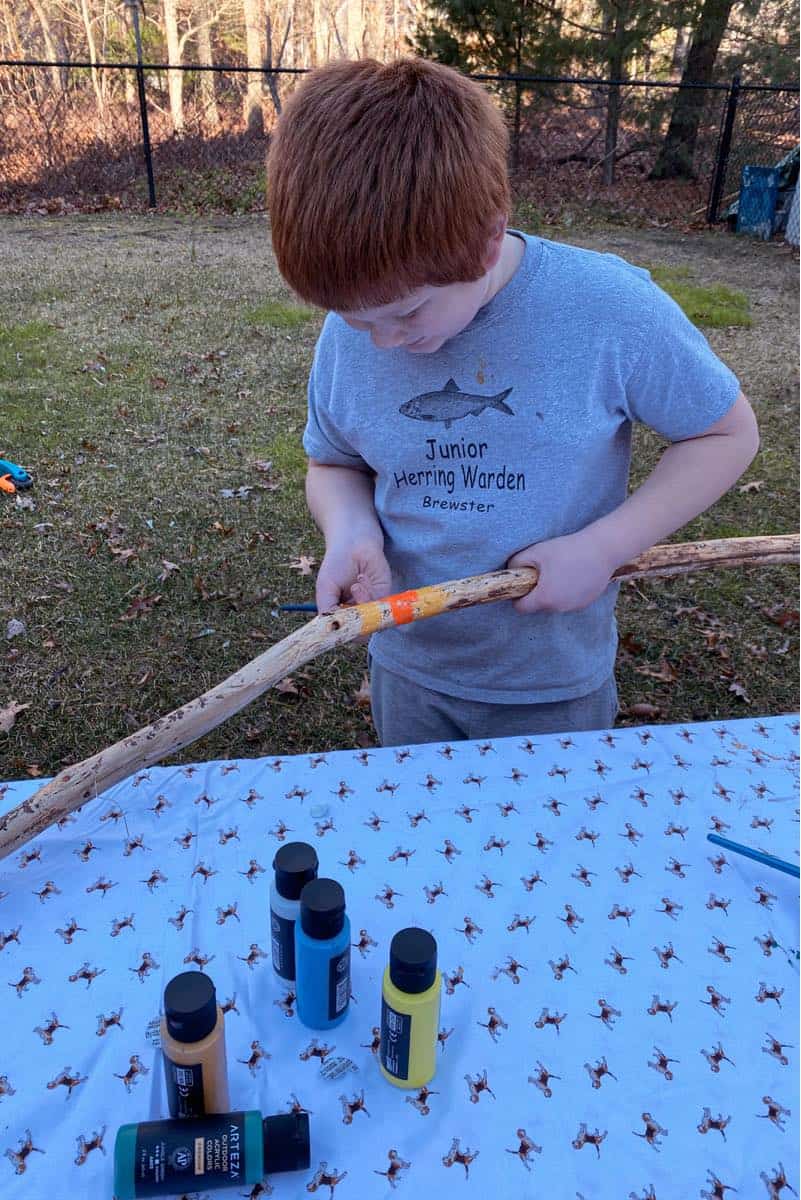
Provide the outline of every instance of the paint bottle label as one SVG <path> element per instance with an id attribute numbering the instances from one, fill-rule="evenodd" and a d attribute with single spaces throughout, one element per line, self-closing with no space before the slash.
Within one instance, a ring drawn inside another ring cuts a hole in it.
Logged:
<path id="1" fill-rule="evenodd" d="M 205 1114 L 202 1064 L 198 1063 L 188 1066 L 180 1066 L 167 1058 L 166 1084 L 169 1110 L 176 1118 L 195 1117 Z"/>
<path id="2" fill-rule="evenodd" d="M 165 1181 L 174 1184 L 169 1191 L 177 1193 L 245 1183 L 244 1140 L 244 1112 L 226 1114 L 224 1122 L 217 1115 L 192 1122 L 191 1132 L 183 1132 L 179 1124 L 171 1122 L 158 1122 L 149 1130 L 146 1124 L 136 1133 L 135 1184 L 137 1198 L 165 1195 Z"/>
<path id="3" fill-rule="evenodd" d="M 295 981 L 295 944 L 294 939 L 295 921 L 282 917 L 271 910 L 271 933 L 273 966 L 277 974 L 283 978 L 291 981 Z"/>
<path id="4" fill-rule="evenodd" d="M 407 1080 L 409 1073 L 409 1060 L 411 1040 L 412 1019 L 410 1015 L 396 1012 L 382 996 L 381 1034 L 380 1047 L 380 1061 L 385 1070 L 394 1077 Z"/>
<path id="5" fill-rule="evenodd" d="M 328 1020 L 332 1020 L 341 1014 L 348 1005 L 350 994 L 350 944 L 342 953 L 332 957 L 329 961 Z"/>

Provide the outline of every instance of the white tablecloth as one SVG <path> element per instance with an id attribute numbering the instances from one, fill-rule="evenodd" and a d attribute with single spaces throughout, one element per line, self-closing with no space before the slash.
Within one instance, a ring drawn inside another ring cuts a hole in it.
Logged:
<path id="1" fill-rule="evenodd" d="M 797 1120 L 798 1050 L 798 885 L 795 879 L 715 848 L 705 838 L 712 829 L 797 863 L 797 721 L 791 717 L 430 746 L 152 769 L 122 783 L 0 865 L 0 985 L 4 1034 L 0 1048 L 0 1183 L 5 1200 L 111 1196 L 113 1141 L 118 1124 L 166 1115 L 159 1051 L 147 1035 L 168 978 L 184 969 L 207 969 L 225 1006 L 232 1106 L 278 1113 L 298 1104 L 311 1110 L 312 1169 L 265 1181 L 274 1196 L 371 1200 L 398 1195 L 537 1197 L 547 1200 L 789 1196 L 799 1189 Z M 346 1023 L 324 1036 L 299 1024 L 291 994 L 271 973 L 267 891 L 273 854 L 284 839 L 315 844 L 322 870 L 345 885 L 353 931 L 353 999 Z M 375 1056 L 381 977 L 393 931 L 415 923 L 436 935 L 445 980 L 437 1074 L 428 1093 L 404 1093 L 381 1080 Z M 35 790 L 30 782 L 0 787 L 7 808 Z M 322 1079 L 319 1068 L 349 1058 L 358 1070 Z"/>

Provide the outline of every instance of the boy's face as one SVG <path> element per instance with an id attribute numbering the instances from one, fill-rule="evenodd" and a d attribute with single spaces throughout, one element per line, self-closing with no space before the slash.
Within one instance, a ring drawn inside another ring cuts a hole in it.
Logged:
<path id="1" fill-rule="evenodd" d="M 457 283 L 439 287 L 423 286 L 401 299 L 379 307 L 337 313 L 353 329 L 369 332 L 373 345 L 380 349 L 404 349 L 411 353 L 433 353 L 468 326 L 487 299 L 488 281 L 486 275 L 473 283 Z"/>

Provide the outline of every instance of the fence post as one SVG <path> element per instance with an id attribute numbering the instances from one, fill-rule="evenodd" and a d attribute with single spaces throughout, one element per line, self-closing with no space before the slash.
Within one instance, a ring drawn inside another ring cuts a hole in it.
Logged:
<path id="1" fill-rule="evenodd" d="M 707 223 L 711 226 L 717 221 L 720 202 L 725 180 L 731 143 L 741 84 L 740 75 L 734 74 L 730 87 L 722 129 L 720 135 L 716 162 L 707 209 Z"/>
<path id="2" fill-rule="evenodd" d="M 140 0 L 124 0 L 131 11 L 133 21 L 137 56 L 137 65 L 136 72 L 144 152 L 147 172 L 149 197 L 149 208 L 155 208 L 157 203 L 155 189 L 145 90 L 141 36 L 139 22 L 139 6 Z"/>

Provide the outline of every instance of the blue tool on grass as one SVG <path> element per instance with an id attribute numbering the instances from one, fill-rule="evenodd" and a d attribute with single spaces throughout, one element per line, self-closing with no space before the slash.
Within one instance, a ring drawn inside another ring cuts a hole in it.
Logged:
<path id="1" fill-rule="evenodd" d="M 740 854 L 753 860 L 798 878 L 801 874 L 799 867 L 774 856 L 751 848 L 716 834 L 708 834 L 706 839 L 714 844 Z"/>
<path id="2" fill-rule="evenodd" d="M 24 489 L 32 486 L 33 480 L 30 474 L 21 467 L 10 461 L 0 458 L 0 477 L 4 477 L 9 476 L 11 481 L 17 489 Z"/>

